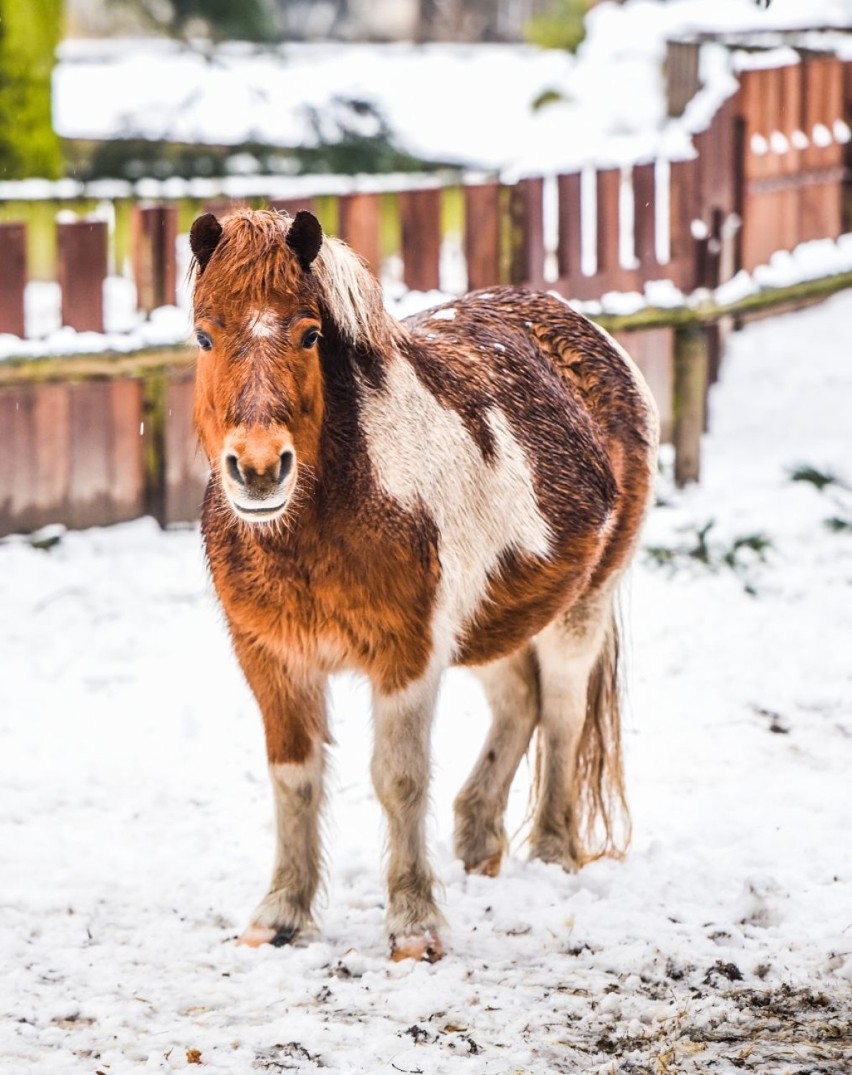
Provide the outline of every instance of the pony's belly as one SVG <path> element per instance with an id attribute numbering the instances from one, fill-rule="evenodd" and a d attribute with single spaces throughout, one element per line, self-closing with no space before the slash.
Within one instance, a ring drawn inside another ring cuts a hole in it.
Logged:
<path id="1" fill-rule="evenodd" d="M 484 664 L 513 652 L 534 636 L 564 610 L 587 593 L 590 575 L 597 555 L 586 559 L 565 557 L 545 562 L 525 560 L 512 563 L 510 568 L 492 579 L 483 600 L 460 634 L 456 647 L 454 663 L 464 665 Z"/>

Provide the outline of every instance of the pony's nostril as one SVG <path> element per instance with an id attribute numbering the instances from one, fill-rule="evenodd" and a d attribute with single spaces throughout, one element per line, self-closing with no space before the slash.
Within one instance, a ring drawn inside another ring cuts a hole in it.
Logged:
<path id="1" fill-rule="evenodd" d="M 242 486 L 246 485 L 245 484 L 244 478 L 240 470 L 237 456 L 232 453 L 228 453 L 225 458 L 226 471 L 233 481 Z"/>
<path id="2" fill-rule="evenodd" d="M 283 481 L 291 471 L 294 459 L 294 453 L 290 450 L 281 451 L 280 458 L 280 462 L 279 481 Z"/>

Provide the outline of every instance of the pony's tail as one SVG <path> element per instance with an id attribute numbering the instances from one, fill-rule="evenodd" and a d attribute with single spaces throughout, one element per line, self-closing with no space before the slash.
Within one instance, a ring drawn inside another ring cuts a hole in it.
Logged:
<path id="1" fill-rule="evenodd" d="M 589 678 L 587 693 L 586 715 L 577 749 L 575 769 L 571 783 L 570 835 L 572 856 L 578 866 L 605 857 L 622 858 L 629 847 L 632 830 L 625 790 L 621 728 L 621 669 L 622 659 L 618 611 L 614 602 L 602 647 Z"/>

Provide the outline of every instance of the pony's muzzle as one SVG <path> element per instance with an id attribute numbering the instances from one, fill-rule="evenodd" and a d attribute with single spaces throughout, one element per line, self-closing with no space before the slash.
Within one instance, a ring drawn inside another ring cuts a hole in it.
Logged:
<path id="1" fill-rule="evenodd" d="M 230 437 L 222 454 L 221 467 L 223 488 L 234 511 L 241 519 L 251 522 L 265 522 L 277 518 L 286 508 L 296 480 L 296 457 L 291 443 L 283 444 L 280 437 L 260 442 L 246 437 Z"/>

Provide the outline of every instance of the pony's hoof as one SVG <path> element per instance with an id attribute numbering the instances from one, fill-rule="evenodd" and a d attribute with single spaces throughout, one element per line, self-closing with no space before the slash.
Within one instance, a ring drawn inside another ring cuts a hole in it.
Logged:
<path id="1" fill-rule="evenodd" d="M 268 943 L 274 947 L 282 947 L 292 942 L 297 933 L 297 928 L 288 926 L 273 928 L 251 924 L 239 937 L 236 942 L 238 946 L 247 946 L 256 948 Z"/>
<path id="2" fill-rule="evenodd" d="M 470 864 L 465 864 L 465 872 L 469 874 L 481 875 L 487 877 L 494 878 L 498 876 L 501 868 L 502 858 L 502 852 L 498 852 L 476 863 Z"/>
<path id="3" fill-rule="evenodd" d="M 393 934 L 390 939 L 390 957 L 392 961 L 397 962 L 407 959 L 411 959 L 432 963 L 436 962 L 443 957 L 444 951 L 441 940 L 433 930 L 426 930 L 421 933 L 397 936 Z"/>

